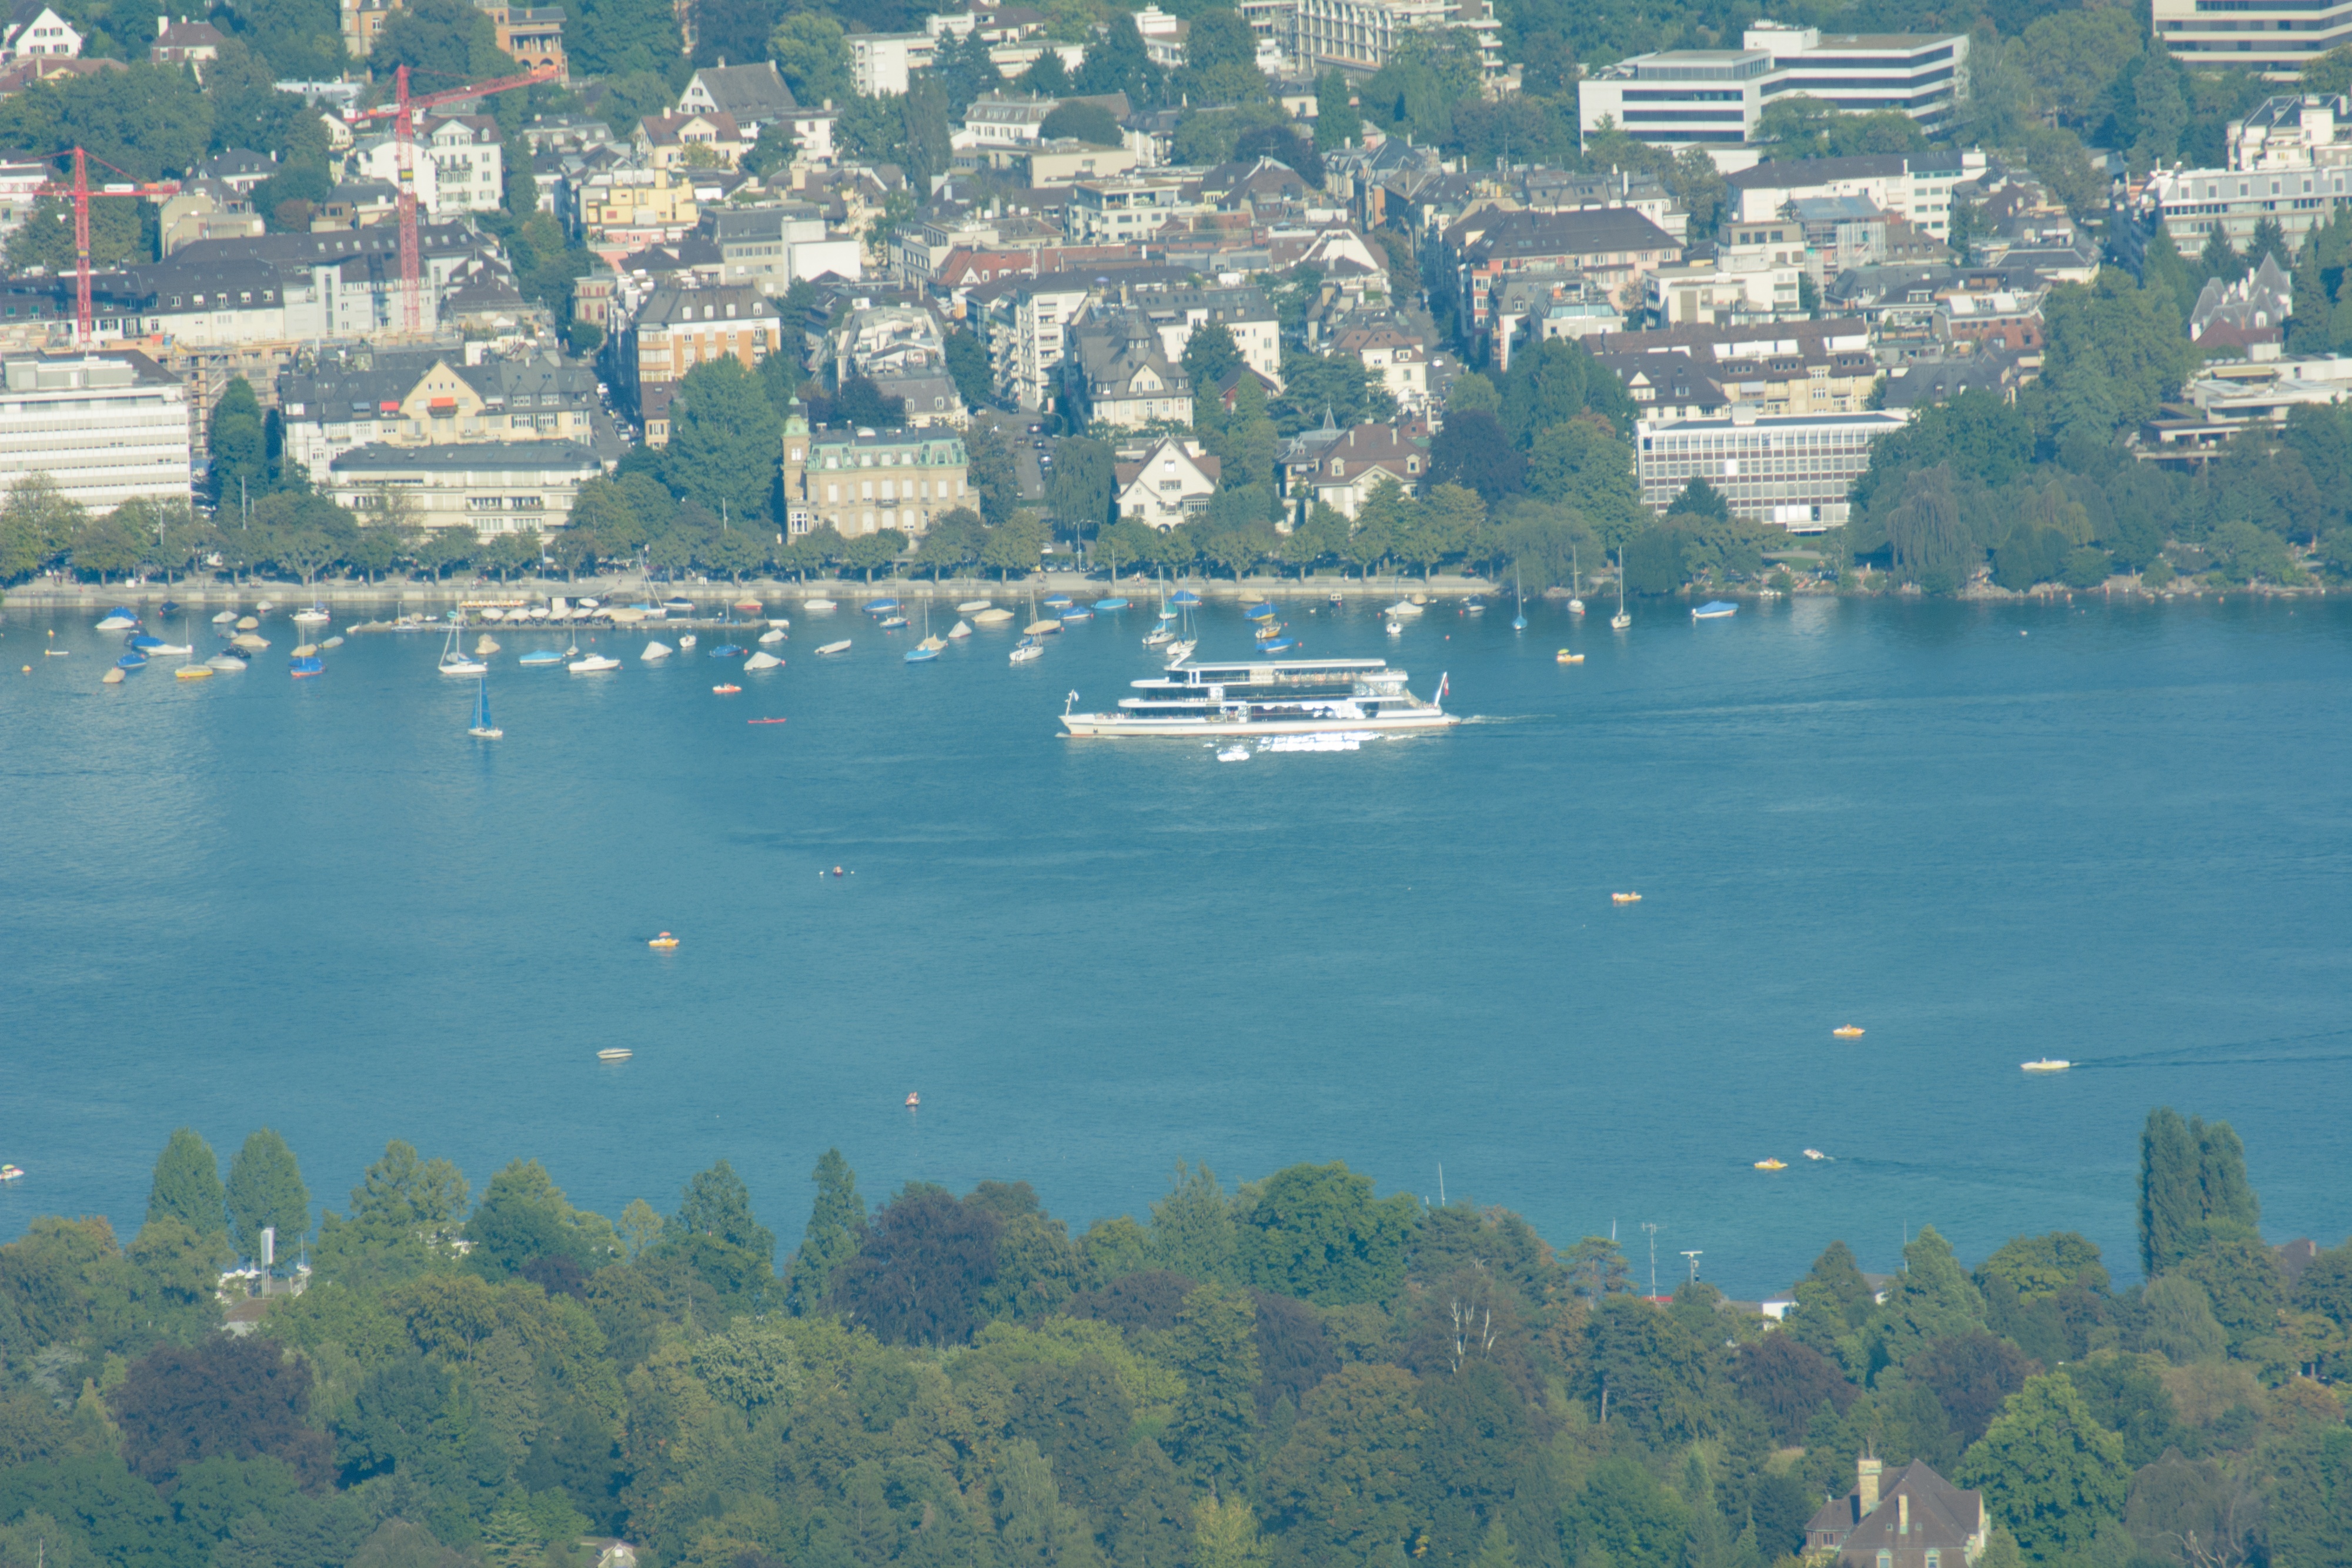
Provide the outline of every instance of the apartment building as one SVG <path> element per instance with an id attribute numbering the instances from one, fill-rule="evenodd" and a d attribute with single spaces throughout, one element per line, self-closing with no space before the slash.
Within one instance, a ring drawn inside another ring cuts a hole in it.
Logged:
<path id="1" fill-rule="evenodd" d="M 364 338 L 397 329 L 404 323 L 397 225 L 377 225 L 353 230 L 196 240 L 179 247 L 169 261 L 93 279 L 93 304 L 99 308 L 100 329 L 130 336 L 165 335 L 189 346 Z M 420 291 L 425 324 L 437 320 L 441 301 L 495 263 L 493 244 L 461 221 L 419 227 Z"/>
<path id="2" fill-rule="evenodd" d="M 2193 255 L 2215 231 L 2222 233 L 2233 246 L 2242 248 L 2263 220 L 2278 224 L 2292 251 L 2311 230 L 2326 223 L 2340 205 L 2352 197 L 2352 164 L 2332 163 L 2247 170 L 2189 169 L 2159 170 L 2151 174 L 2139 197 L 2137 211 L 2144 223 L 2162 223 L 2180 250 Z"/>
<path id="3" fill-rule="evenodd" d="M 590 442 L 598 401 L 595 376 L 589 368 L 548 355 L 485 360 L 473 366 L 435 349 L 350 354 L 300 363 L 277 378 L 277 402 L 284 427 L 286 459 L 305 470 L 321 489 L 331 483 L 334 460 L 362 445 L 403 446 L 540 441 Z"/>
<path id="4" fill-rule="evenodd" d="M 188 500 L 191 497 L 191 426 L 186 387 L 142 354 L 123 352 L 65 357 L 20 356 L 0 363 L 0 493 L 35 473 L 46 476 L 62 496 L 98 514 L 109 513 L 130 500 Z"/>
<path id="5" fill-rule="evenodd" d="M 674 244 L 695 227 L 699 216 L 692 174 L 683 168 L 656 169 L 617 164 L 591 172 L 573 188 L 572 227 L 609 263 L 616 263 L 620 256 L 659 244 Z"/>
<path id="6" fill-rule="evenodd" d="M 1751 142 L 1765 107 L 1783 96 L 1812 98 L 1844 112 L 1897 111 L 1933 130 L 1947 125 L 1966 91 L 1969 39 L 1965 35 L 1824 35 L 1818 28 L 1789 26 L 1767 21 L 1747 28 L 1738 49 L 1676 50 L 1636 56 L 1592 71 L 1579 83 L 1580 131 L 1587 137 L 1606 123 L 1642 141 L 1662 146 L 1742 147 Z"/>
<path id="7" fill-rule="evenodd" d="M 754 286 L 731 284 L 701 287 L 673 284 L 656 287 L 618 340 L 614 355 L 622 387 L 645 423 L 647 444 L 667 444 L 667 423 L 655 419 L 656 405 L 666 409 L 668 395 L 696 365 L 731 357 L 751 370 L 782 346 L 782 325 L 778 305 Z"/>
<path id="8" fill-rule="evenodd" d="M 566 527 L 580 485 L 606 472 L 592 450 L 577 443 L 562 440 L 540 442 L 483 442 L 414 445 L 370 444 L 349 450 L 332 461 L 327 492 L 366 522 L 399 507 L 415 523 L 429 529 L 467 527 L 484 536 L 553 531 Z"/>
<path id="9" fill-rule="evenodd" d="M 1488 208 L 1473 213 L 1444 231 L 1443 244 L 1453 257 L 1464 317 L 1480 335 L 1488 330 L 1497 287 L 1522 272 L 1577 272 L 1613 295 L 1632 285 L 1644 284 L 1653 272 L 1679 259 L 1681 248 L 1668 234 L 1635 211 L 1621 208 L 1542 214 Z"/>
<path id="10" fill-rule="evenodd" d="M 1065 224 L 1070 241 L 1082 245 L 1124 244 L 1148 241 L 1172 222 L 1211 210 L 1201 195 L 1199 181 L 1174 176 L 1132 175 L 1124 178 L 1080 179 L 1073 182 Z"/>
<path id="11" fill-rule="evenodd" d="M 1295 0 L 1286 7 L 1259 6 L 1250 18 L 1263 39 L 1296 58 L 1302 67 L 1316 73 L 1336 68 L 1352 76 L 1374 74 L 1388 63 L 1403 39 L 1417 31 L 1453 27 L 1468 33 L 1477 48 L 1485 76 L 1500 75 L 1499 25 L 1486 0 Z"/>
<path id="12" fill-rule="evenodd" d="M 552 64 L 559 84 L 569 86 L 568 61 L 563 44 L 564 10 L 560 6 L 529 7 L 475 0 L 476 5 L 492 21 L 497 47 L 516 59 L 527 71 Z"/>
<path id="13" fill-rule="evenodd" d="M 1769 416 L 1856 413 L 1864 410 L 1879 373 L 1867 325 L 1857 319 L 1779 321 L 1749 327 L 1680 326 L 1664 329 L 1592 334 L 1582 341 L 1624 380 L 1644 415 L 1656 423 L 1664 420 L 1632 378 L 1637 371 L 1646 376 L 1652 394 L 1674 383 L 1706 382 L 1721 390 L 1717 402 L 1751 403 Z"/>
<path id="14" fill-rule="evenodd" d="M 2306 65 L 2331 51 L 2352 42 L 2352 0 L 2153 0 L 2151 21 L 2155 37 L 2174 58 L 2191 70 L 2245 70 L 2283 81 L 2298 77 Z"/>
<path id="15" fill-rule="evenodd" d="M 1734 516 L 1781 527 L 1791 533 L 1817 533 L 1847 522 L 1850 488 L 1868 466 L 1874 441 L 1908 423 L 1907 410 L 1766 416 L 1755 403 L 1738 403 L 1723 416 L 1666 423 L 1636 422 L 1636 469 L 1644 503 L 1662 515 L 1694 478 L 1703 479 L 1722 494 Z"/>
<path id="16" fill-rule="evenodd" d="M 1049 407 L 1059 388 L 1069 329 L 1085 307 L 1096 285 L 1087 274 L 1049 274 L 1042 277 L 1009 278 L 973 288 L 966 298 L 967 317 L 984 339 L 990 354 L 992 384 L 997 393 L 1024 411 L 1034 412 Z"/>
<path id="17" fill-rule="evenodd" d="M 924 535 L 936 518 L 955 508 L 977 505 L 967 482 L 968 458 L 962 437 L 950 430 L 933 428 L 893 432 L 811 429 L 796 406 L 786 421 L 782 469 L 789 532 L 798 535 L 829 526 L 846 538 L 892 528 L 915 538 Z"/>
<path id="18" fill-rule="evenodd" d="M 853 83 L 859 94 L 867 97 L 906 94 L 912 73 L 929 68 L 935 56 L 938 38 L 928 32 L 854 35 L 848 39 Z"/>
<path id="19" fill-rule="evenodd" d="M 1092 424 L 1129 429 L 1161 421 L 1191 422 L 1194 390 L 1180 353 L 1166 353 L 1161 334 L 1150 318 L 1131 309 L 1113 308 L 1087 316 L 1071 335 L 1069 352 L 1062 366 L 1066 406 Z"/>
<path id="20" fill-rule="evenodd" d="M 1866 155 L 1763 163 L 1725 177 L 1733 205 L 1729 216 L 1743 223 L 1760 224 L 1785 216 L 1790 204 L 1802 199 L 1864 197 L 1885 213 L 1940 239 L 1948 234 L 1953 187 L 1986 174 L 1986 159 L 1980 152 L 1954 152 L 1932 150 L 1921 153 Z"/>

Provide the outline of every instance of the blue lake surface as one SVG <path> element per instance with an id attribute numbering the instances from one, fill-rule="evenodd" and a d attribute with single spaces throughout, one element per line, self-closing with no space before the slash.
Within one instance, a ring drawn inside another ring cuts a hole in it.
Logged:
<path id="1" fill-rule="evenodd" d="M 2274 1238 L 2344 1235 L 2352 1066 L 2347 943 L 2352 921 L 2352 602 L 2008 605 L 1787 601 L 1698 625 L 1676 604 L 1637 605 L 1630 633 L 1531 603 L 1528 632 L 1441 603 L 1391 639 L 1369 603 L 1285 607 L 1309 655 L 1387 655 L 1479 720 L 1448 734 L 1223 766 L 1197 743 L 1067 742 L 1054 722 L 1068 690 L 1106 705 L 1150 671 L 1148 595 L 1010 667 L 1008 632 L 984 632 L 921 666 L 856 610 L 793 616 L 787 668 L 758 674 L 694 653 L 641 666 L 642 636 L 597 635 L 627 666 L 593 678 L 514 662 L 566 634 L 502 630 L 490 689 L 504 740 L 467 738 L 474 684 L 436 675 L 439 637 L 355 636 L 317 680 L 289 680 L 283 611 L 249 673 L 178 684 L 167 660 L 101 689 L 119 641 L 74 618 L 11 613 L 0 636 L 1 1155 L 31 1173 L 0 1194 L 0 1235 L 43 1213 L 102 1213 L 135 1229 L 155 1155 L 174 1125 L 194 1124 L 227 1160 L 252 1127 L 274 1124 L 295 1145 L 317 1202 L 337 1207 L 390 1137 L 458 1161 L 477 1188 L 511 1157 L 541 1157 L 575 1202 L 613 1214 L 638 1196 L 668 1211 L 689 1174 L 728 1156 L 789 1249 L 804 1223 L 816 1155 L 838 1144 L 871 1200 L 909 1179 L 1026 1178 L 1072 1227 L 1151 1204 L 1180 1158 L 1246 1180 L 1294 1161 L 1342 1159 L 1393 1190 L 1508 1205 L 1559 1246 L 1613 1226 L 1645 1276 L 1642 1221 L 1655 1222 L 1662 1282 L 1687 1250 L 1735 1297 L 1784 1287 L 1835 1237 L 1879 1270 L 1930 1222 L 1971 1262 L 2018 1231 L 2080 1228 L 2131 1277 L 2138 1125 L 2156 1103 L 2236 1124 Z M 1245 653 L 1239 607 L 1209 608 L 1202 656 Z M 150 628 L 209 651 L 202 620 Z M 2078 1063 L 2050 1079 L 2018 1071 L 2045 1054 Z"/>

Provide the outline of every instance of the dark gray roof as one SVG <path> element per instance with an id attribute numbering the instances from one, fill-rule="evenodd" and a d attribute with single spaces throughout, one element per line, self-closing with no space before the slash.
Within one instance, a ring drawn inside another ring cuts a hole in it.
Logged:
<path id="1" fill-rule="evenodd" d="M 1578 255 L 1640 250 L 1675 251 L 1680 248 L 1671 235 L 1641 214 L 1631 209 L 1612 208 L 1559 213 L 1512 212 L 1504 214 L 1465 249 L 1470 256 Z"/>
<path id="2" fill-rule="evenodd" d="M 1734 190 L 1793 188 L 1841 180 L 1883 177 L 1905 173 L 1960 173 L 1962 166 L 1955 153 L 1927 152 L 1912 154 L 1878 154 L 1765 162 L 1726 177 L 1726 184 Z"/>
<path id="3" fill-rule="evenodd" d="M 334 459 L 330 467 L 337 471 L 403 468 L 427 468 L 451 470 L 537 470 L 602 467 L 594 453 L 583 444 L 568 441 L 460 443 L 401 447 L 375 442 L 352 450 Z"/>
<path id="4" fill-rule="evenodd" d="M 709 67 L 696 72 L 718 110 L 731 114 L 740 124 L 787 113 L 796 107 L 795 100 L 772 63 L 763 61 L 752 65 Z"/>

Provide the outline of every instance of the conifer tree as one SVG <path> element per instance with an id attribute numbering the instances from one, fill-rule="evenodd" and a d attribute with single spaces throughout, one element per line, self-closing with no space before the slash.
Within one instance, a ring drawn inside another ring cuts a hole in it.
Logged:
<path id="1" fill-rule="evenodd" d="M 2199 1181 L 2200 1156 L 2197 1143 L 2182 1118 L 2168 1106 L 2151 1110 L 2143 1133 L 2139 1224 L 2140 1254 L 2143 1270 L 2151 1276 L 2178 1261 L 2191 1249 L 2190 1238 L 2203 1214 Z"/>
<path id="2" fill-rule="evenodd" d="M 1244 1291 L 1208 1283 L 1187 1295 L 1174 1331 L 1175 1366 L 1184 1379 L 1185 1392 L 1170 1431 L 1177 1458 L 1202 1485 L 1227 1490 L 1241 1485 L 1255 1447 L 1256 1416 L 1255 1391 L 1259 1375 L 1255 1302 Z"/>
<path id="3" fill-rule="evenodd" d="M 292 1252 L 307 1234 L 310 1221 L 308 1194 L 292 1151 L 276 1131 L 265 1128 L 251 1134 L 233 1163 L 226 1191 L 231 1240 L 242 1257 L 259 1260 L 262 1229 L 274 1227 L 280 1256 Z"/>
<path id="4" fill-rule="evenodd" d="M 837 1148 L 828 1148 L 811 1175 L 818 1192 L 801 1247 L 791 1262 L 787 1298 L 788 1310 L 794 1315 L 805 1316 L 821 1311 L 835 1269 L 856 1252 L 866 1230 L 865 1205 L 856 1187 L 856 1175 Z"/>
<path id="5" fill-rule="evenodd" d="M 150 1222 L 161 1218 L 176 1218 L 202 1236 L 218 1235 L 226 1229 L 225 1197 L 214 1151 L 194 1130 L 184 1126 L 173 1132 L 155 1166 L 146 1218 Z"/>

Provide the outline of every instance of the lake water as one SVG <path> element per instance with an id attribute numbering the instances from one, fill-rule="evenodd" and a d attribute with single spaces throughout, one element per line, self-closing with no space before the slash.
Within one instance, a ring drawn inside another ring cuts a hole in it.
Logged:
<path id="1" fill-rule="evenodd" d="M 728 1156 L 788 1249 L 804 1224 L 815 1157 L 838 1144 L 871 1200 L 905 1181 L 1026 1177 L 1071 1225 L 1149 1206 L 1181 1157 L 1234 1180 L 1332 1158 L 1414 1193 L 1507 1204 L 1559 1246 L 1613 1226 L 1646 1279 L 1643 1221 L 1654 1222 L 1662 1284 L 1698 1249 L 1703 1276 L 1747 1298 L 1787 1285 L 1833 1237 L 1889 1270 L 1906 1234 L 1933 1222 L 1971 1262 L 2014 1232 L 2077 1228 L 2132 1275 L 2137 1128 L 2156 1103 L 2237 1124 L 2273 1236 L 2343 1236 L 2352 1032 L 2345 1008 L 2352 910 L 2352 604 L 2231 599 L 2038 607 L 1801 600 L 1696 625 L 1675 604 L 1639 605 L 1630 633 L 1531 604 L 1527 632 L 1440 604 L 1393 639 L 1367 607 L 1286 609 L 1311 654 L 1385 654 L 1479 720 L 1447 734 L 1223 765 L 1192 742 L 1071 743 L 1056 735 L 1065 692 L 1106 704 L 1150 671 L 1150 601 L 1074 629 L 1024 667 L 987 632 L 919 666 L 855 610 L 795 617 L 786 669 L 755 674 L 691 653 L 642 667 L 638 636 L 597 638 L 628 665 L 595 678 L 514 664 L 562 633 L 503 632 L 491 685 L 502 741 L 467 738 L 473 684 L 436 676 L 437 637 L 357 636 L 311 681 L 287 677 L 288 623 L 247 674 L 178 684 L 164 660 L 110 690 L 97 684 L 120 639 L 22 612 L 0 627 L 0 943 L 7 982 L 0 1155 L 30 1173 L 0 1195 L 0 1234 L 40 1213 L 101 1213 L 135 1228 L 156 1150 L 184 1122 L 228 1156 L 257 1124 L 289 1137 L 318 1201 L 337 1207 L 389 1137 L 458 1161 L 477 1187 L 512 1156 L 541 1157 L 575 1202 L 613 1214 L 638 1196 L 668 1211 L 688 1174 Z M 1246 651 L 1237 609 L 1210 608 L 1202 656 Z M 2044 1054 L 2078 1063 L 2050 1079 L 2018 1070 Z M 172 622 L 164 635 L 209 646 L 209 626 Z"/>

